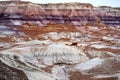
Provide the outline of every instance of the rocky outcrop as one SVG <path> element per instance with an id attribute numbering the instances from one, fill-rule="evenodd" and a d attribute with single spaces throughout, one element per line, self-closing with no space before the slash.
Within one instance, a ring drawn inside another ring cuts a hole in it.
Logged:
<path id="1" fill-rule="evenodd" d="M 28 80 L 28 79 L 24 72 L 15 68 L 11 67 L 7 65 L 2 62 L 1 61 L 0 59 L 0 80 Z"/>
<path id="2" fill-rule="evenodd" d="M 20 2 L 12 1 L 3 1 L 1 2 L 0 3 L 0 10 L 1 18 L 3 21 L 6 20 L 8 20 L 6 21 L 13 19 L 11 20 L 28 21 L 34 21 L 34 23 L 40 26 L 42 25 L 46 25 L 48 23 L 63 23 L 72 24 L 76 26 L 79 26 L 84 25 L 89 22 L 92 23 L 94 22 L 96 16 L 97 17 L 105 24 L 110 25 L 120 25 L 120 12 L 119 8 L 110 7 L 106 6 L 95 7 L 92 5 L 88 3 L 68 3 L 50 4 L 37 4 L 29 2 L 25 2 L 21 1 Z M 36 22 L 37 20 L 37 24 Z M 39 21 L 39 25 L 38 23 Z"/>
<path id="3" fill-rule="evenodd" d="M 90 4 L 83 3 L 71 3 L 49 4 L 37 4 L 29 2 L 15 1 L 4 1 L 0 3 L 0 42 L 0 80 L 82 80 L 119 80 L 120 78 L 120 39 L 120 31 L 119 22 L 120 12 L 119 8 L 114 8 L 106 6 L 95 7 Z"/>

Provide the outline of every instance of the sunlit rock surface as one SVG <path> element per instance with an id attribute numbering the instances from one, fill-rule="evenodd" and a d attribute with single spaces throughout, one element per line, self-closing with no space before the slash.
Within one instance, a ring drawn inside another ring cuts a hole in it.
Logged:
<path id="1" fill-rule="evenodd" d="M 45 25 L 48 23 L 57 23 L 61 24 L 63 23 L 68 24 L 72 24 L 76 26 L 79 26 L 84 25 L 89 22 L 92 23 L 93 23 L 96 18 L 99 18 L 104 24 L 117 26 L 120 25 L 120 8 L 105 6 L 96 7 L 91 4 L 87 3 L 67 3 L 49 4 L 38 4 L 29 2 L 25 2 L 21 1 L 20 2 L 10 1 L 1 1 L 0 4 L 0 12 L 1 16 L 0 19 L 2 19 L 2 24 L 9 25 L 13 25 L 20 26 L 20 24 L 27 21 L 28 22 L 33 23 L 40 26 Z M 19 23 L 17 22 L 15 23 L 16 20 L 20 22 Z M 12 19 L 13 21 L 10 20 Z M 9 24 L 6 24 L 7 23 Z"/>
<path id="2" fill-rule="evenodd" d="M 102 6 L 96 7 L 88 3 L 70 3 L 48 4 L 38 4 L 29 2 L 25 2 L 21 1 L 20 2 L 12 1 L 1 1 L 0 4 L 0 80 L 120 80 L 120 22 L 120 8 L 116 8 L 107 6 Z"/>

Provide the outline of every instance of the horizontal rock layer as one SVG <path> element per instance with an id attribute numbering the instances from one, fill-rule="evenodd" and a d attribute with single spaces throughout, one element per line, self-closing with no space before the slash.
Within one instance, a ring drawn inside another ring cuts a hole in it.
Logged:
<path id="1" fill-rule="evenodd" d="M 83 3 L 77 3 L 43 4 L 37 4 L 29 2 L 2 1 L 0 4 L 0 80 L 20 80 L 60 80 L 119 80 L 120 78 L 120 50 L 120 8 L 114 8 L 107 6 L 94 7 L 90 4 Z M 110 28 L 104 24 L 111 25 Z M 22 73 L 21 76 L 17 74 Z M 20 77 L 24 75 L 26 77 Z"/>
<path id="2" fill-rule="evenodd" d="M 86 24 L 88 22 L 92 23 L 93 22 L 95 21 L 96 17 L 98 18 L 104 23 L 108 25 L 120 25 L 120 10 L 119 8 L 115 8 L 106 6 L 94 7 L 93 5 L 85 3 L 69 3 L 51 4 L 37 4 L 29 2 L 23 2 L 5 1 L 1 1 L 0 4 L 0 20 L 3 20 L 3 22 L 6 22 L 12 19 L 12 20 L 29 21 L 38 21 L 42 24 L 45 25 L 47 23 L 63 23 L 72 24 L 78 26 Z M 10 25 L 12 24 L 7 24 Z"/>

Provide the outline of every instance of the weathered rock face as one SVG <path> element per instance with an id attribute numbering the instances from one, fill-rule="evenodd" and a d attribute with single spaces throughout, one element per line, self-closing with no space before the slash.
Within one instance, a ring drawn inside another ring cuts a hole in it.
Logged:
<path id="1" fill-rule="evenodd" d="M 5 64 L 0 61 L 0 80 L 28 80 L 28 79 L 24 72 L 15 68 L 13 68 Z"/>
<path id="2" fill-rule="evenodd" d="M 2 40 L 1 41 L 0 46 L 0 60 L 4 63 L 16 69 L 19 69 L 23 71 L 28 78 L 30 80 L 77 80 L 81 79 L 86 80 L 119 80 L 120 72 L 119 74 L 120 68 L 120 54 L 120 30 L 115 27 L 110 27 L 104 26 L 98 25 L 100 26 L 91 26 L 75 27 L 61 24 L 57 25 L 58 24 L 52 24 L 52 27 L 51 25 L 44 27 L 28 26 L 27 28 L 25 24 L 22 28 L 21 32 L 25 33 L 28 38 L 32 38 L 28 40 L 30 41 L 25 41 L 21 36 L 20 40 L 22 41 L 14 42 Z M 4 29 L 8 27 L 2 26 L 3 27 L 0 27 Z M 35 39 L 31 37 L 33 37 L 34 35 Z"/>
<path id="3" fill-rule="evenodd" d="M 4 20 L 8 20 L 6 21 L 13 19 L 11 20 L 28 21 L 36 21 L 34 22 L 38 25 L 46 25 L 48 23 L 63 23 L 72 24 L 76 26 L 79 26 L 84 25 L 89 22 L 91 23 L 94 22 L 95 18 L 97 17 L 104 23 L 108 25 L 120 25 L 120 9 L 118 8 L 114 8 L 105 6 L 95 7 L 90 4 L 82 3 L 69 3 L 51 4 L 37 4 L 29 2 L 24 2 L 6 1 L 2 1 L 4 2 L 0 2 L 0 9 L 1 19 L 5 22 Z"/>
<path id="4" fill-rule="evenodd" d="M 113 8 L 106 6 L 95 7 L 90 4 L 73 3 L 55 4 L 36 4 L 29 2 L 4 1 L 0 3 L 0 42 L 0 80 L 57 80 L 119 80 L 120 78 L 120 21 L 120 8 Z"/>

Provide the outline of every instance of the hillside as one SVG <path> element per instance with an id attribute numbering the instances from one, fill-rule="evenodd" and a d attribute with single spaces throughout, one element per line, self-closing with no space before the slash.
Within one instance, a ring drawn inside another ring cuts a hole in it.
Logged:
<path id="1" fill-rule="evenodd" d="M 71 3 L 43 4 L 39 4 L 30 2 L 20 1 L 0 1 L 0 80 L 120 80 L 120 22 L 120 8 L 118 8 L 107 6 L 103 6 L 95 7 L 94 5 L 87 3 Z"/>

